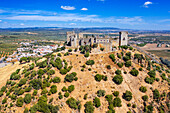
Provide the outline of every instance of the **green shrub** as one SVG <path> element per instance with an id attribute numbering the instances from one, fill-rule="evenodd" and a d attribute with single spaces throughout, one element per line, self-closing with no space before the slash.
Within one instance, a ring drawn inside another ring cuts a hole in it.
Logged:
<path id="1" fill-rule="evenodd" d="M 67 82 L 65 81 L 69 82 L 73 82 L 71 81 L 75 80 L 77 73 L 73 72 L 74 73 L 68 74 L 66 75 L 64 79 L 64 82 Z"/>
<path id="2" fill-rule="evenodd" d="M 68 49 L 68 52 L 72 52 L 72 49 Z"/>
<path id="3" fill-rule="evenodd" d="M 124 63 L 117 63 L 118 67 L 121 68 L 123 67 Z"/>
<path id="4" fill-rule="evenodd" d="M 36 96 L 38 91 L 36 90 L 34 90 L 33 93 L 34 96 Z"/>
<path id="5" fill-rule="evenodd" d="M 47 74 L 47 75 L 51 75 L 55 74 L 55 70 L 52 69 L 48 71 Z"/>
<path id="6" fill-rule="evenodd" d="M 101 51 L 104 51 L 104 48 L 100 48 Z"/>
<path id="7" fill-rule="evenodd" d="M 26 107 L 24 111 L 24 113 L 29 113 L 29 109 Z"/>
<path id="8" fill-rule="evenodd" d="M 110 109 L 108 110 L 113 110 L 114 108 L 113 103 L 110 103 L 108 107 Z M 112 113 L 112 111 L 110 112 Z"/>
<path id="9" fill-rule="evenodd" d="M 105 81 L 107 81 L 107 76 L 102 75 L 102 79 Z"/>
<path id="10" fill-rule="evenodd" d="M 145 93 L 147 90 L 147 88 L 143 86 L 142 86 L 138 89 L 142 92 Z"/>
<path id="11" fill-rule="evenodd" d="M 30 92 L 32 88 L 33 87 L 27 87 L 26 89 L 25 87 L 25 92 Z"/>
<path id="12" fill-rule="evenodd" d="M 89 52 L 86 52 L 84 56 L 85 57 L 89 57 Z"/>
<path id="13" fill-rule="evenodd" d="M 25 84 L 26 84 L 27 79 L 23 78 L 25 79 L 21 79 L 18 84 L 20 87 Z"/>
<path id="14" fill-rule="evenodd" d="M 130 101 L 132 98 L 132 93 L 129 91 L 125 91 L 127 92 L 123 93 L 123 97 L 122 95 L 123 99 L 125 99 L 126 101 Z"/>
<path id="15" fill-rule="evenodd" d="M 56 93 L 57 91 L 57 86 L 56 85 L 52 85 L 50 91 L 52 94 Z"/>
<path id="16" fill-rule="evenodd" d="M 32 79 L 34 80 L 30 81 L 30 83 L 34 89 L 39 90 L 42 86 L 42 80 L 40 79 Z"/>
<path id="17" fill-rule="evenodd" d="M 95 98 L 93 101 L 95 107 L 97 108 L 101 106 L 100 99 L 96 97 Z"/>
<path id="18" fill-rule="evenodd" d="M 152 70 L 148 72 L 148 75 L 151 77 L 155 78 L 156 72 L 153 70 Z"/>
<path id="19" fill-rule="evenodd" d="M 16 100 L 17 96 L 13 94 L 12 94 L 10 98 L 12 99 L 10 100 Z"/>
<path id="20" fill-rule="evenodd" d="M 61 57 L 61 53 L 58 53 L 57 56 Z"/>
<path id="21" fill-rule="evenodd" d="M 38 111 L 41 112 L 46 113 L 44 112 L 49 113 L 50 112 L 50 108 L 49 110 L 47 102 L 47 97 L 48 96 L 44 95 L 40 97 L 39 98 L 37 105 L 38 103 Z"/>
<path id="22" fill-rule="evenodd" d="M 69 95 L 69 93 L 67 91 L 64 95 L 64 97 L 68 97 Z"/>
<path id="23" fill-rule="evenodd" d="M 113 95 L 117 97 L 119 95 L 119 91 L 115 91 L 114 90 Z"/>
<path id="24" fill-rule="evenodd" d="M 115 61 L 115 55 L 114 54 L 110 54 L 109 56 L 110 60 L 111 58 L 114 63 Z"/>
<path id="25" fill-rule="evenodd" d="M 31 94 L 26 94 L 24 98 L 24 102 L 27 104 L 29 104 L 31 101 Z"/>
<path id="26" fill-rule="evenodd" d="M 4 94 L 2 93 L 4 92 L 0 91 L 0 97 Z"/>
<path id="27" fill-rule="evenodd" d="M 69 71 L 66 69 L 60 69 L 60 73 L 63 75 L 64 75 Z"/>
<path id="28" fill-rule="evenodd" d="M 113 102 L 113 106 L 116 107 L 121 107 L 122 106 L 121 103 L 121 99 L 117 97 L 115 98 L 114 98 Z"/>
<path id="29" fill-rule="evenodd" d="M 75 85 L 71 85 L 69 86 L 68 87 L 68 92 L 70 93 L 75 89 L 74 86 Z"/>
<path id="30" fill-rule="evenodd" d="M 88 96 L 87 92 L 84 96 L 84 100 L 88 99 L 87 98 L 87 94 Z"/>
<path id="31" fill-rule="evenodd" d="M 149 96 L 146 95 L 142 96 L 142 99 L 145 101 L 149 100 L 148 99 L 148 97 Z"/>
<path id="32" fill-rule="evenodd" d="M 120 60 L 121 58 L 121 54 L 117 54 L 117 56 Z"/>
<path id="33" fill-rule="evenodd" d="M 13 107 L 13 105 L 14 104 L 10 103 L 10 107 Z"/>
<path id="34" fill-rule="evenodd" d="M 131 65 L 131 61 L 126 61 L 125 64 L 126 67 L 130 67 Z"/>
<path id="35" fill-rule="evenodd" d="M 121 75 L 121 70 L 118 69 L 114 72 L 118 75 Z"/>
<path id="36" fill-rule="evenodd" d="M 22 107 L 23 105 L 24 99 L 21 97 L 20 96 L 17 100 L 16 105 L 18 107 Z"/>
<path id="37" fill-rule="evenodd" d="M 128 103 L 127 106 L 130 107 L 131 107 L 131 103 Z"/>
<path id="38" fill-rule="evenodd" d="M 125 55 L 123 58 L 124 61 L 126 62 L 131 59 L 129 56 Z"/>
<path id="39" fill-rule="evenodd" d="M 53 99 L 53 96 L 49 101 L 49 103 L 52 103 Z"/>
<path id="40" fill-rule="evenodd" d="M 31 108 L 30 106 L 30 113 L 36 113 L 38 109 L 38 104 L 34 104 Z"/>
<path id="41" fill-rule="evenodd" d="M 85 106 L 84 112 L 87 113 L 93 113 L 95 108 L 94 108 L 92 103 L 93 102 L 89 101 L 85 103 L 84 108 Z"/>
<path id="42" fill-rule="evenodd" d="M 161 77 L 163 80 L 167 80 L 167 78 L 164 72 L 161 76 Z"/>
<path id="43" fill-rule="evenodd" d="M 106 95 L 105 97 L 106 99 L 109 103 L 109 105 L 112 101 L 113 97 L 113 95 Z"/>
<path id="44" fill-rule="evenodd" d="M 63 92 L 66 92 L 67 90 L 68 89 L 64 86 L 62 89 Z"/>
<path id="45" fill-rule="evenodd" d="M 153 99 L 159 99 L 160 95 L 158 90 L 156 88 L 153 92 Z"/>
<path id="46" fill-rule="evenodd" d="M 63 95 L 59 95 L 59 99 L 62 99 L 63 97 Z"/>
<path id="47" fill-rule="evenodd" d="M 25 77 L 29 76 L 30 74 L 30 72 L 26 72 L 24 76 Z"/>
<path id="48" fill-rule="evenodd" d="M 8 86 L 4 86 L 1 88 L 1 92 L 5 92 L 7 87 Z"/>
<path id="49" fill-rule="evenodd" d="M 133 103 L 132 108 L 136 108 L 137 107 L 135 103 L 134 105 Z"/>
<path id="50" fill-rule="evenodd" d="M 70 108 L 74 109 L 78 109 L 79 102 L 78 102 L 72 97 L 68 99 L 67 99 L 66 103 Z"/>
<path id="51" fill-rule="evenodd" d="M 7 102 L 7 98 L 5 98 L 2 100 L 2 104 L 5 104 Z"/>
<path id="52" fill-rule="evenodd" d="M 52 79 L 53 83 L 60 83 L 61 81 L 60 77 L 56 77 Z"/>
<path id="53" fill-rule="evenodd" d="M 141 68 L 139 68 L 139 71 L 143 71 L 143 69 Z"/>
<path id="54" fill-rule="evenodd" d="M 106 90 L 98 90 L 97 93 L 98 98 L 99 97 L 104 96 L 106 92 L 104 91 Z"/>
<path id="55" fill-rule="evenodd" d="M 113 77 L 113 81 L 117 84 L 120 85 L 123 81 L 123 77 L 121 75 L 117 75 Z"/>
<path id="56" fill-rule="evenodd" d="M 78 79 L 78 77 L 75 77 L 74 80 L 77 81 Z"/>
<path id="57" fill-rule="evenodd" d="M 145 82 L 149 84 L 153 84 L 154 80 L 154 78 L 150 77 L 146 77 L 145 80 Z"/>
<path id="58" fill-rule="evenodd" d="M 130 46 L 129 49 L 132 50 L 133 50 L 133 47 Z"/>
<path id="59" fill-rule="evenodd" d="M 45 88 L 44 88 L 41 93 L 41 95 L 48 93 L 48 90 Z"/>
<path id="60" fill-rule="evenodd" d="M 111 69 L 111 66 L 110 65 L 106 65 L 107 70 L 108 69 Z"/>
<path id="61" fill-rule="evenodd" d="M 95 80 L 99 82 L 102 80 L 102 75 L 98 74 L 95 75 Z"/>
<path id="62" fill-rule="evenodd" d="M 83 73 L 84 69 L 84 68 L 82 68 L 81 70 Z"/>
<path id="63" fill-rule="evenodd" d="M 115 113 L 115 110 L 114 109 L 110 109 L 105 113 Z"/>
<path id="64" fill-rule="evenodd" d="M 159 82 L 161 80 L 158 78 L 156 78 L 156 81 Z"/>
<path id="65" fill-rule="evenodd" d="M 88 65 L 94 65 L 95 64 L 94 60 L 89 60 L 85 63 Z"/>
<path id="66" fill-rule="evenodd" d="M 134 76 L 138 76 L 139 73 L 138 70 L 137 71 L 134 67 L 130 72 L 130 74 Z"/>
<path id="67" fill-rule="evenodd" d="M 21 95 L 25 92 L 24 89 L 23 89 L 19 90 L 18 96 L 19 95 Z"/>

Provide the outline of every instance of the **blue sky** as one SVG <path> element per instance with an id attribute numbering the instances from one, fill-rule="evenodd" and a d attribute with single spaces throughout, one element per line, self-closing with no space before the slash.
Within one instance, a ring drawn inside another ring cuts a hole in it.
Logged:
<path id="1" fill-rule="evenodd" d="M 110 27 L 123 28 L 133 29 L 156 30 L 170 30 L 170 0 L 0 0 L 0 28 L 7 28 L 11 27 L 13 28 L 36 27 Z"/>

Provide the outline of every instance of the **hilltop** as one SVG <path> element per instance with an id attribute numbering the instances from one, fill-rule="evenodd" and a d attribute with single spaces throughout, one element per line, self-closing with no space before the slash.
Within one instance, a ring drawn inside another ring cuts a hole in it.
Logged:
<path id="1" fill-rule="evenodd" d="M 28 58 L 24 57 L 18 62 L 13 65 L 6 67 L 0 69 L 0 73 L 1 81 L 0 85 L 1 89 L 0 94 L 0 106 L 1 112 L 9 112 L 22 113 L 20 112 L 28 113 L 29 110 L 32 113 L 38 112 L 67 113 L 73 112 L 98 113 L 127 113 L 144 112 L 148 113 L 155 112 L 160 112 L 162 113 L 170 111 L 169 99 L 170 95 L 169 90 L 169 86 L 170 82 L 168 78 L 170 75 L 169 69 L 165 66 L 151 61 L 148 57 L 134 49 L 132 47 L 122 46 L 119 50 L 119 48 L 114 52 L 105 53 L 101 51 L 99 54 L 89 53 L 89 49 L 84 48 L 85 50 L 84 54 L 71 49 L 67 49 L 63 48 L 57 50 L 51 54 L 48 54 L 43 57 L 35 58 Z"/>

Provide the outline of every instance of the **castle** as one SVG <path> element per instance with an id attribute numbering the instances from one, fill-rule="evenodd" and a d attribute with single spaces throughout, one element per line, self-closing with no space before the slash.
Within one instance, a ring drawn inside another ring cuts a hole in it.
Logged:
<path id="1" fill-rule="evenodd" d="M 85 34 L 89 34 L 89 33 L 79 33 L 78 37 L 77 34 L 73 31 L 71 32 L 67 32 L 67 46 L 68 46 L 76 48 L 80 46 L 83 46 L 88 45 L 92 46 L 96 43 L 99 48 L 104 48 L 104 51 L 109 52 L 109 51 L 113 51 L 113 47 L 116 46 L 120 46 L 129 44 L 128 43 L 128 32 L 122 31 L 123 32 L 119 32 L 119 36 L 103 36 L 95 35 L 91 33 L 90 32 L 91 35 L 90 36 L 86 35 L 86 37 L 84 37 Z"/>

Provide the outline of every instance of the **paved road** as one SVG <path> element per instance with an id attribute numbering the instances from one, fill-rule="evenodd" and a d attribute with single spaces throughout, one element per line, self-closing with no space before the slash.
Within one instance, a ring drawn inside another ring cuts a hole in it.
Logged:
<path id="1" fill-rule="evenodd" d="M 143 50 L 136 46 L 132 45 L 129 46 L 133 46 L 131 47 L 135 48 L 139 51 L 146 54 L 147 56 L 157 63 L 160 64 L 159 59 L 158 59 L 155 57 L 154 57 L 147 52 Z"/>
<path id="2" fill-rule="evenodd" d="M 0 68 L 7 66 L 8 64 L 12 64 L 10 63 L 0 63 Z"/>

